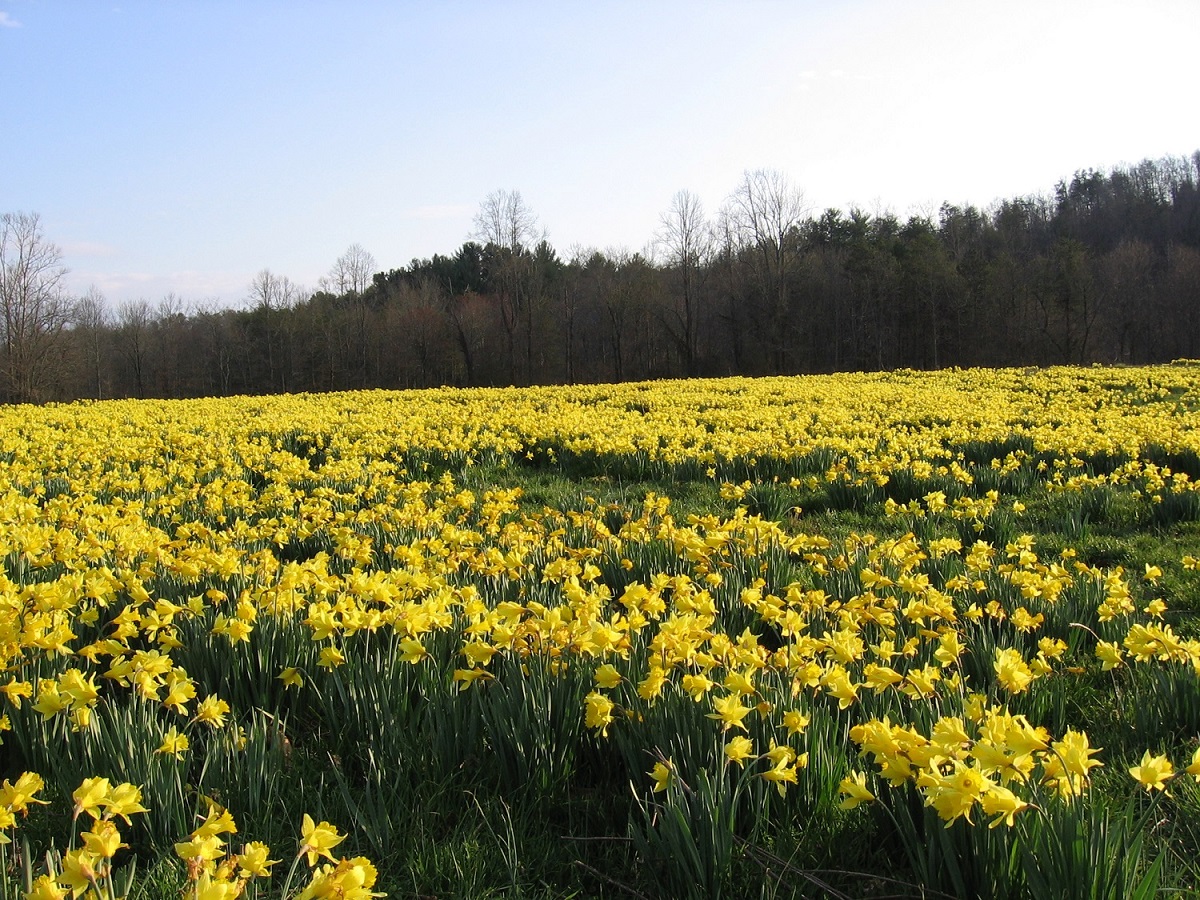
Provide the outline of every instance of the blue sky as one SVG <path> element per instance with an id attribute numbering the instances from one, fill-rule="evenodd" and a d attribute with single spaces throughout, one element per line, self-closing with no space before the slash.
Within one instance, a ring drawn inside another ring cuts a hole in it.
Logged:
<path id="1" fill-rule="evenodd" d="M 113 304 L 175 292 L 188 302 L 241 303 L 252 275 L 264 267 L 311 287 L 351 243 L 360 243 L 387 269 L 436 252 L 451 253 L 470 235 L 478 204 L 493 189 L 519 190 L 563 256 L 578 246 L 643 248 L 678 189 L 692 190 L 714 214 L 747 169 L 774 168 L 786 174 L 813 206 L 932 212 L 943 200 L 987 205 L 998 198 L 1045 191 L 1073 172 L 1200 150 L 1194 63 L 1200 4 L 1193 0 L 1125 2 L 895 0 L 692 2 L 362 2 L 0 0 L 0 212 L 38 212 L 47 237 L 62 248 L 72 291 L 97 286 Z"/>

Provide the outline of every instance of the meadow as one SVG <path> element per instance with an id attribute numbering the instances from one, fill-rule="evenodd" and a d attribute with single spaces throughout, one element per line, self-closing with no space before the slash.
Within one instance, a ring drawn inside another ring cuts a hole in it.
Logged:
<path id="1" fill-rule="evenodd" d="M 1200 362 L 1151 367 L 963 370 L 509 389 L 450 389 L 173 401 L 117 401 L 0 409 L 0 897 L 303 897 L 1037 897 L 1122 898 L 1194 893 L 1200 873 Z"/>

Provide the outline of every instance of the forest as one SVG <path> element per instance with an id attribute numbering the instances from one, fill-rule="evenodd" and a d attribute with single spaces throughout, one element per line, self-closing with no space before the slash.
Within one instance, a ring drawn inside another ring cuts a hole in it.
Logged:
<path id="1" fill-rule="evenodd" d="M 999 200 L 986 209 L 948 203 L 925 215 L 808 208 L 802 189 L 776 170 L 748 171 L 720 208 L 710 212 L 688 190 L 677 193 L 643 250 L 554 247 L 534 212 L 516 191 L 496 191 L 481 203 L 472 237 L 451 253 L 384 270 L 359 244 L 350 247 L 313 291 L 265 268 L 253 278 L 239 307 L 185 303 L 175 295 L 110 305 L 96 288 L 79 298 L 65 294 L 60 252 L 45 237 L 37 215 L 6 213 L 0 247 L 0 399 L 15 403 L 149 396 L 167 398 L 361 389 L 616 382 L 681 377 L 1066 364 L 1147 364 L 1200 355 L 1200 153 L 1101 170 L 1081 170 L 1051 193 Z"/>

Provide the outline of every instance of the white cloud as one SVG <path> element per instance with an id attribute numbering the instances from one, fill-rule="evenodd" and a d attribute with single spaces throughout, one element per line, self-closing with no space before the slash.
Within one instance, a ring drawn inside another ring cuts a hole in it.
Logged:
<path id="1" fill-rule="evenodd" d="M 6 12 L 0 11 L 0 27 L 15 28 L 21 27 L 21 23 L 14 19 Z"/>

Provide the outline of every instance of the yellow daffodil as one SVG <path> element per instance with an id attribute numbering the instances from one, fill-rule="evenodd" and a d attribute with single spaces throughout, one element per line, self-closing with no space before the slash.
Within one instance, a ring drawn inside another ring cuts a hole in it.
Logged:
<path id="1" fill-rule="evenodd" d="M 753 742 L 746 737 L 738 735 L 734 737 L 724 745 L 724 754 L 726 759 L 741 766 L 748 759 L 754 755 Z"/>
<path id="2" fill-rule="evenodd" d="M 657 762 L 649 773 L 654 782 L 652 791 L 656 793 L 665 791 L 670 781 L 672 774 L 669 764 L 661 761 Z"/>
<path id="3" fill-rule="evenodd" d="M 82 813 L 86 813 L 94 819 L 99 819 L 101 815 L 101 808 L 106 802 L 110 794 L 111 784 L 107 778 L 99 777 L 88 777 L 83 780 L 78 788 L 73 792 L 72 796 L 75 801 L 74 814 L 76 818 Z"/>
<path id="4" fill-rule="evenodd" d="M 1167 782 L 1175 775 L 1174 769 L 1169 759 L 1164 755 L 1153 756 L 1146 750 L 1139 764 L 1130 768 L 1128 773 L 1148 792 L 1157 791 L 1165 791 Z"/>
<path id="5" fill-rule="evenodd" d="M 271 849 L 264 843 L 255 841 L 246 845 L 238 856 L 239 874 L 244 878 L 270 876 L 270 867 L 280 861 L 269 859 Z"/>
<path id="6" fill-rule="evenodd" d="M 602 734 L 607 734 L 607 728 L 612 723 L 614 704 L 608 697 L 594 691 L 585 696 L 586 712 L 586 723 L 587 727 L 600 730 Z"/>
<path id="7" fill-rule="evenodd" d="M 171 726 L 165 734 L 162 742 L 155 752 L 161 754 L 169 754 L 179 758 L 190 748 L 190 742 L 186 734 L 178 732 L 175 726 Z"/>
<path id="8" fill-rule="evenodd" d="M 606 663 L 597 669 L 594 676 L 594 680 L 599 687 L 607 689 L 612 689 L 619 685 L 623 679 L 619 671 L 611 664 Z"/>
<path id="9" fill-rule="evenodd" d="M 345 839 L 334 826 L 325 821 L 316 824 L 308 814 L 304 814 L 302 822 L 301 845 L 299 854 L 306 857 L 307 863 L 310 867 L 314 866 L 318 857 L 325 857 L 333 861 L 331 850 Z"/>
<path id="10" fill-rule="evenodd" d="M 743 720 L 753 709 L 743 705 L 738 694 L 730 694 L 725 696 L 714 698 L 713 705 L 715 712 L 706 716 L 721 722 L 723 732 L 732 728 L 741 728 L 744 732 L 746 729 Z"/>
<path id="11" fill-rule="evenodd" d="M 194 716 L 195 721 L 203 723 L 215 728 L 224 727 L 226 715 L 231 711 L 228 702 L 213 695 L 209 695 L 199 705 Z"/>
<path id="12" fill-rule="evenodd" d="M 865 802 L 875 801 L 875 796 L 866 786 L 866 774 L 861 772 L 853 772 L 839 782 L 839 791 L 843 798 L 840 804 L 841 809 L 852 809 Z"/>
<path id="13" fill-rule="evenodd" d="M 1023 801 L 1009 789 L 998 785 L 991 785 L 980 798 L 980 804 L 985 814 L 996 817 L 989 823 L 989 828 L 994 828 L 1003 823 L 1007 827 L 1013 827 L 1015 814 L 1029 808 L 1029 804 Z"/>

